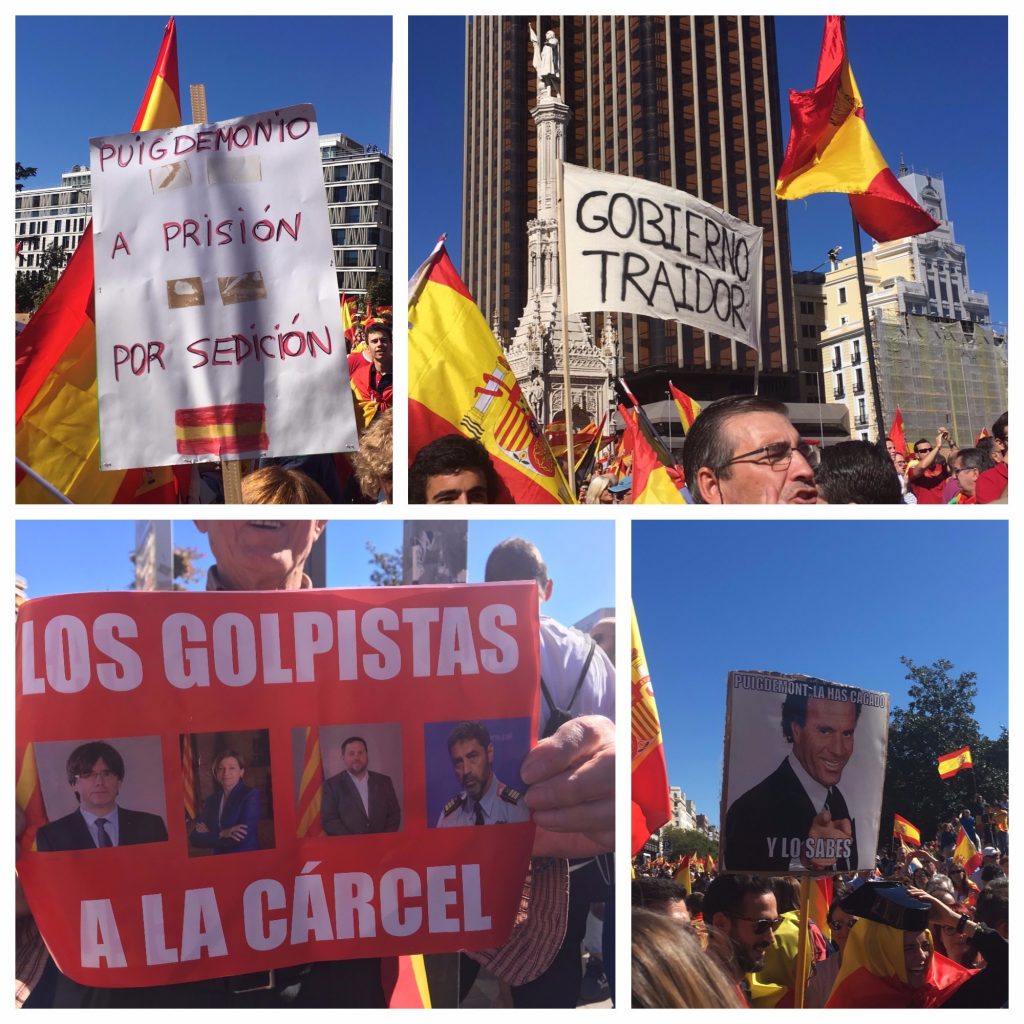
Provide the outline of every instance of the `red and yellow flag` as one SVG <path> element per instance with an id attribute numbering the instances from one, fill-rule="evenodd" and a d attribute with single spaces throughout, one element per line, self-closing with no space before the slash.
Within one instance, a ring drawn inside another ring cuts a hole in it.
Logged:
<path id="1" fill-rule="evenodd" d="M 442 241 L 419 270 L 410 285 L 409 330 L 409 389 L 408 402 L 410 462 L 424 445 L 441 436 L 458 432 L 478 440 L 487 448 L 500 482 L 498 503 L 575 503 L 575 498 L 555 460 L 543 432 L 527 402 L 501 348 L 451 262 Z"/>
<path id="2" fill-rule="evenodd" d="M 955 863 L 964 868 L 966 874 L 969 875 L 982 864 L 983 858 L 981 853 L 966 833 L 962 825 L 958 831 L 957 839 L 952 856 Z"/>
<path id="3" fill-rule="evenodd" d="M 921 843 L 920 831 L 907 820 L 898 814 L 894 815 L 893 835 L 906 840 L 909 844 L 920 847 Z"/>
<path id="4" fill-rule="evenodd" d="M 323 835 L 321 815 L 322 788 L 324 777 L 317 730 L 313 726 L 306 729 L 297 813 L 297 831 L 300 838 L 306 837 L 313 838 Z"/>
<path id="5" fill-rule="evenodd" d="M 947 754 L 938 757 L 938 772 L 942 779 L 954 777 L 960 770 L 973 767 L 971 753 L 969 747 L 964 747 Z"/>
<path id="6" fill-rule="evenodd" d="M 684 434 L 688 433 L 694 421 L 701 411 L 701 406 L 669 381 L 669 389 L 676 406 Z"/>
<path id="7" fill-rule="evenodd" d="M 632 486 L 633 504 L 681 504 L 685 502 L 668 469 L 661 461 L 639 426 L 630 424 L 633 434 L 633 479 Z"/>
<path id="8" fill-rule="evenodd" d="M 412 1009 L 431 1008 L 430 994 L 423 956 L 419 954 L 413 955 L 381 958 L 381 979 L 389 1009 L 407 1008 Z"/>
<path id="9" fill-rule="evenodd" d="M 16 341 L 16 457 L 76 503 L 140 502 L 145 503 L 174 502 L 175 494 L 172 471 L 165 467 L 152 470 L 100 471 L 98 459 L 99 438 L 93 293 L 94 272 L 91 222 L 57 284 Z M 165 28 L 162 46 L 132 129 L 137 132 L 176 126 L 181 124 L 175 23 L 173 17 Z M 17 472 L 16 502 L 53 502 L 55 497 L 27 474 Z"/>
<path id="10" fill-rule="evenodd" d="M 631 779 L 632 823 L 631 832 L 633 856 L 637 853 L 652 834 L 672 817 L 665 757 L 659 718 L 635 613 L 631 607 L 631 684 L 631 734 L 632 746 Z"/>
<path id="11" fill-rule="evenodd" d="M 352 342 L 355 336 L 356 318 L 356 298 L 347 296 L 343 293 L 341 297 L 341 306 L 343 330 L 344 336 L 348 342 Z"/>
<path id="12" fill-rule="evenodd" d="M 33 744 L 29 743 L 17 751 L 17 760 L 18 774 L 16 784 L 16 805 L 24 813 L 24 826 L 18 838 L 18 843 L 22 851 L 27 852 L 35 849 L 35 837 L 39 827 L 47 823 L 35 759 Z"/>
<path id="13" fill-rule="evenodd" d="M 867 129 L 863 102 L 847 56 L 844 18 L 829 15 L 826 22 L 815 87 L 809 91 L 790 90 L 791 135 L 776 187 L 777 197 L 792 200 L 823 192 L 848 193 L 856 221 L 868 234 L 882 242 L 930 231 L 940 225 L 917 204 L 894 176 Z"/>
<path id="14" fill-rule="evenodd" d="M 198 802 L 196 796 L 196 785 L 191 734 L 186 734 L 181 737 L 181 771 L 184 801 L 184 812 L 187 819 L 194 822 L 198 815 Z"/>
<path id="15" fill-rule="evenodd" d="M 673 874 L 673 880 L 678 884 L 682 885 L 686 890 L 687 894 L 692 893 L 692 881 L 690 869 L 691 861 L 693 855 L 688 853 L 683 855 L 679 860 Z"/>
<path id="16" fill-rule="evenodd" d="M 888 434 L 889 440 L 891 440 L 897 452 L 904 454 L 909 454 L 909 449 L 906 441 L 904 423 L 901 411 L 897 404 L 892 425 Z"/>

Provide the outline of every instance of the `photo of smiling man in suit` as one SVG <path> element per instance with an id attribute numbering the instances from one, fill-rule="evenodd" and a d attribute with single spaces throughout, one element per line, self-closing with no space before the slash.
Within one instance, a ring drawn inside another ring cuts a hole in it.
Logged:
<path id="1" fill-rule="evenodd" d="M 391 778 L 387 775 L 369 770 L 369 754 L 366 740 L 359 736 L 349 736 L 340 744 L 345 769 L 325 780 L 322 791 L 321 818 L 324 831 L 329 835 L 356 835 L 397 832 L 401 824 L 401 811 Z"/>

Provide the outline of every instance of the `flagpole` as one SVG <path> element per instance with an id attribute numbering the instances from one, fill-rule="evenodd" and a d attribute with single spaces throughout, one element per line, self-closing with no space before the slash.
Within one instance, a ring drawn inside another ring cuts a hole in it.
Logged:
<path id="1" fill-rule="evenodd" d="M 556 202 L 558 225 L 559 301 L 561 321 L 563 360 L 563 404 L 565 416 L 567 448 L 566 456 L 567 464 L 567 480 L 572 490 L 574 500 L 579 492 L 576 486 L 572 415 L 572 405 L 569 354 L 569 320 L 567 308 L 567 272 L 565 250 L 564 188 L 563 181 L 564 161 L 560 159 L 557 162 L 556 185 Z"/>
<path id="2" fill-rule="evenodd" d="M 863 263 L 860 229 L 851 203 L 851 216 L 853 224 L 854 243 L 865 343 L 873 395 L 873 401 L 877 424 L 877 440 L 881 439 L 885 434 L 884 420 L 874 350 L 868 311 L 868 305 Z"/>

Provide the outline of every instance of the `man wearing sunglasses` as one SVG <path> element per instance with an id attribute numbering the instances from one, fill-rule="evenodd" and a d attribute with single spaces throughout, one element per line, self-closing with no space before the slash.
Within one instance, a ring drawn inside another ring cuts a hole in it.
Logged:
<path id="1" fill-rule="evenodd" d="M 775 943 L 775 932 L 782 922 L 778 914 L 776 899 L 768 878 L 745 874 L 727 874 L 716 877 L 706 891 L 703 906 L 704 920 L 710 926 L 707 953 L 714 958 L 742 992 L 749 1005 L 750 994 L 745 976 L 764 967 L 766 951 Z"/>
<path id="2" fill-rule="evenodd" d="M 816 449 L 803 443 L 791 422 L 785 404 L 769 399 L 746 395 L 723 398 L 708 405 L 696 419 L 685 439 L 683 461 L 687 485 L 696 503 L 719 504 L 815 504 L 817 497 L 813 467 L 817 460 Z"/>

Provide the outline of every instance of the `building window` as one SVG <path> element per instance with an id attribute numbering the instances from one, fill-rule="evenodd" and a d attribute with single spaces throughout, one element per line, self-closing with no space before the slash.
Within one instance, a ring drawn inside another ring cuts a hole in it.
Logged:
<path id="1" fill-rule="evenodd" d="M 863 422 L 866 418 L 866 403 L 864 398 L 859 398 L 857 404 L 857 411 L 858 419 Z"/>
<path id="2" fill-rule="evenodd" d="M 858 367 L 855 372 L 855 389 L 858 393 L 864 391 L 863 370 Z"/>
<path id="3" fill-rule="evenodd" d="M 833 351 L 833 357 L 832 364 L 833 370 L 840 370 L 842 367 L 842 351 L 841 346 L 837 345 Z"/>
<path id="4" fill-rule="evenodd" d="M 853 339 L 853 363 L 858 365 L 861 361 L 860 339 Z"/>
<path id="5" fill-rule="evenodd" d="M 846 325 L 848 322 L 848 317 L 846 316 L 841 316 L 840 319 L 840 325 Z"/>
<path id="6" fill-rule="evenodd" d="M 847 301 L 847 290 L 845 286 L 843 286 L 838 288 L 837 302 L 840 304 L 845 304 Z"/>

